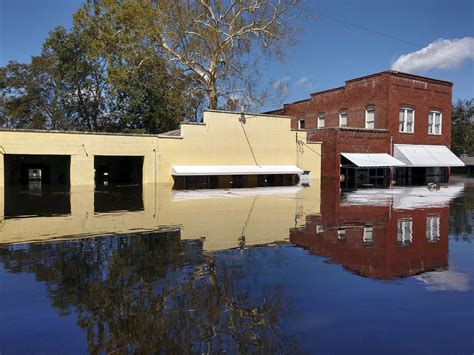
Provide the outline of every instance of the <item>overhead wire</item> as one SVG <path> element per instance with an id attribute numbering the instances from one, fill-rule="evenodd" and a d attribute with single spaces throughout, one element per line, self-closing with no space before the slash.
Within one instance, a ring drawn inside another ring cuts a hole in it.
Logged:
<path id="1" fill-rule="evenodd" d="M 465 59 L 458 56 L 442 51 L 436 49 L 428 48 L 424 45 L 414 42 L 410 41 L 382 32 L 375 30 L 356 24 L 329 15 L 318 13 L 317 15 L 321 17 L 327 18 L 340 23 L 347 25 L 372 33 L 405 43 L 413 46 L 418 47 L 421 49 L 425 49 L 430 51 L 439 53 L 444 55 L 453 57 L 459 59 Z"/>

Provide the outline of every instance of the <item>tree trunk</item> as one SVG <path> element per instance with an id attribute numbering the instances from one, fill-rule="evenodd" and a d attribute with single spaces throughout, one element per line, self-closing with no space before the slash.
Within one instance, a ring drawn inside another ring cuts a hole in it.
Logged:
<path id="1" fill-rule="evenodd" d="M 209 81 L 209 87 L 208 91 L 209 97 L 209 109 L 213 110 L 217 110 L 218 108 L 218 96 L 217 92 L 216 83 L 215 81 L 211 81 L 210 83 Z"/>

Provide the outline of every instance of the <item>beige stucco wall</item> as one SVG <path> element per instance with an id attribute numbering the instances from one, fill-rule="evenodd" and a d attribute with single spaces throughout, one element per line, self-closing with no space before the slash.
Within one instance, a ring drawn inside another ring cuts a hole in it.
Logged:
<path id="1" fill-rule="evenodd" d="M 311 171 L 311 179 L 320 179 L 320 165 L 321 143 L 312 143 L 305 146 L 297 143 L 297 139 L 306 143 L 306 131 L 291 131 L 291 120 L 285 117 L 277 116 L 262 116 L 250 114 L 244 114 L 245 123 L 240 121 L 241 114 L 215 111 L 204 112 L 203 124 L 182 124 L 181 129 L 181 138 L 159 138 L 159 182 L 164 183 L 172 183 L 171 165 L 255 165 L 255 161 L 260 165 L 295 165 L 302 169 Z"/>
<path id="2" fill-rule="evenodd" d="M 320 158 L 321 146 L 319 142 L 305 145 L 296 142 L 306 142 L 306 133 L 301 131 L 291 131 L 290 126 L 290 119 L 279 116 L 262 116 L 245 114 L 245 124 L 239 121 L 241 114 L 214 111 L 204 112 L 203 124 L 182 124 L 181 129 L 181 137 L 171 137 L 144 135 L 120 135 L 26 131 L 0 131 L 0 187 L 4 185 L 4 154 L 71 155 L 71 185 L 92 185 L 94 181 L 94 155 L 127 156 L 144 156 L 143 183 L 172 183 L 171 165 L 254 165 L 255 161 L 260 165 L 295 165 L 302 169 L 311 171 L 311 179 L 320 179 Z"/>
<path id="3" fill-rule="evenodd" d="M 181 231 L 181 239 L 195 239 L 204 238 L 204 250 L 217 250 L 238 247 L 244 236 L 246 245 L 264 244 L 287 239 L 291 228 L 305 226 L 307 215 L 320 214 L 320 189 L 318 184 L 308 188 L 298 187 L 282 187 L 268 188 L 224 190 L 172 191 L 169 185 L 148 184 L 143 186 L 144 209 L 142 211 L 107 213 L 94 213 L 94 188 L 87 186 L 73 186 L 71 190 L 71 214 L 65 216 L 45 217 L 13 218 L 4 219 L 0 214 L 0 243 L 22 243 L 98 235 L 173 229 Z M 3 212 L 3 202 L 0 207 Z"/>
<path id="4" fill-rule="evenodd" d="M 52 155 L 71 155 L 70 173 L 71 179 L 71 185 L 94 185 L 94 155 L 129 156 L 144 156 L 143 183 L 155 183 L 155 152 L 157 148 L 157 138 L 152 136 L 114 135 L 71 133 L 24 131 L 0 131 L 0 145 L 4 148 L 0 150 L 0 186 L 4 186 L 4 173 L 3 154 L 29 154 Z"/>

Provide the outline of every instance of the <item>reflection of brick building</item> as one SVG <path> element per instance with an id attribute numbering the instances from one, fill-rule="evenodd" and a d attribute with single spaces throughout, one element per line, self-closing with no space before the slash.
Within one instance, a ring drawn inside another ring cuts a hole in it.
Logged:
<path id="1" fill-rule="evenodd" d="M 359 275 L 380 279 L 409 276 L 448 266 L 449 206 L 445 205 L 410 210 L 396 209 L 393 204 L 369 204 L 359 205 L 341 202 L 337 188 L 323 186 L 321 206 L 321 215 L 308 217 L 306 227 L 290 230 L 290 242 L 308 249 L 311 254 L 330 258 L 329 262 L 339 264 Z M 322 184 L 329 185 L 329 180 Z"/>
<path id="2" fill-rule="evenodd" d="M 446 175 L 448 166 L 463 165 L 450 151 L 451 135 L 451 115 L 452 83 L 393 71 L 388 71 L 346 81 L 345 86 L 311 94 L 309 99 L 286 104 L 280 109 L 271 113 L 292 116 L 292 128 L 309 130 L 309 141 L 323 141 L 322 176 L 336 178 L 342 174 L 353 180 L 357 178 L 364 184 L 381 185 L 376 177 L 387 177 L 390 167 L 397 166 L 398 178 L 406 177 L 410 183 L 425 182 L 428 175 Z M 398 163 L 386 155 L 393 156 L 398 159 Z M 355 156 L 344 153 L 359 153 Z M 417 157 L 422 158 L 421 162 L 416 160 Z"/>

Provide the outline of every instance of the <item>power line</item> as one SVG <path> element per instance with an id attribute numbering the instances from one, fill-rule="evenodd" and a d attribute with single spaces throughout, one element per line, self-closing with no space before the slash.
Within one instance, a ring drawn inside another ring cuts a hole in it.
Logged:
<path id="1" fill-rule="evenodd" d="M 434 49 L 428 48 L 421 44 L 396 37 L 392 35 L 381 32 L 367 28 L 363 26 L 345 21 L 335 17 L 318 13 L 319 16 L 324 17 L 343 24 L 347 25 L 372 33 L 405 43 L 416 47 L 420 47 L 430 51 L 436 52 L 459 59 L 463 60 L 464 58 L 448 53 Z"/>

